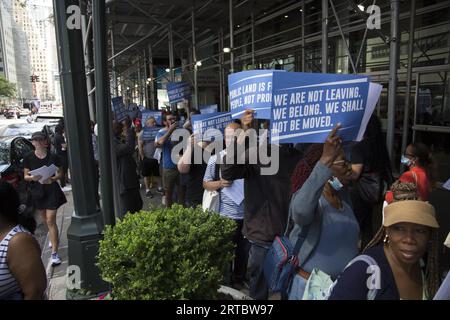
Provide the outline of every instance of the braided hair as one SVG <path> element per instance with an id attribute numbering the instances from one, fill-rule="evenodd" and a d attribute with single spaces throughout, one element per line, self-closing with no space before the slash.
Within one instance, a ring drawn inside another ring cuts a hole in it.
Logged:
<path id="1" fill-rule="evenodd" d="M 308 147 L 303 158 L 298 162 L 293 172 L 291 179 L 291 194 L 293 194 L 300 189 L 309 177 L 312 171 L 316 164 L 320 159 L 323 152 L 323 144 L 313 144 Z"/>
<path id="2" fill-rule="evenodd" d="M 427 286 L 427 291 L 428 297 L 434 296 L 439 287 L 439 276 L 438 253 L 438 249 L 439 245 L 438 240 L 438 231 L 432 228 L 429 244 L 427 250 L 428 256 L 426 266 L 425 275 Z M 417 188 L 414 183 L 408 183 L 397 181 L 390 187 L 394 197 L 394 202 L 398 201 L 413 200 L 418 200 Z M 369 243 L 364 250 L 365 251 L 371 248 L 382 244 L 386 236 L 386 227 L 382 226 L 381 227 L 373 238 Z"/>

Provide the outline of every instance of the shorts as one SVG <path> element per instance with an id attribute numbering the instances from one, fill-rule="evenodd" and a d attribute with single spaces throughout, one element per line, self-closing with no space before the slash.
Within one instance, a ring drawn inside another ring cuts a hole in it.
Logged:
<path id="1" fill-rule="evenodd" d="M 66 203 L 67 203 L 66 197 L 58 183 L 54 182 L 49 185 L 43 185 L 45 193 L 44 197 L 38 200 L 33 200 L 32 198 L 32 203 L 37 210 L 56 210 Z"/>
<path id="2" fill-rule="evenodd" d="M 160 175 L 159 164 L 157 160 L 152 158 L 146 158 L 146 157 L 142 160 L 142 164 L 141 171 L 143 177 L 148 177 L 152 176 L 155 177 L 159 177 Z"/>
<path id="3" fill-rule="evenodd" d="M 163 169 L 163 182 L 164 188 L 166 191 L 171 190 L 173 190 L 176 185 L 177 187 L 180 183 L 180 175 L 178 170 L 176 169 Z"/>

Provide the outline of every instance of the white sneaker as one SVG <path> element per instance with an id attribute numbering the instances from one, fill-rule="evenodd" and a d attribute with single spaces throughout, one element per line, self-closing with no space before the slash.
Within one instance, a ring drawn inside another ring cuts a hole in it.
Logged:
<path id="1" fill-rule="evenodd" d="M 61 260 L 58 254 L 59 253 L 52 253 L 51 258 L 52 266 L 57 266 L 61 264 Z"/>
<path id="2" fill-rule="evenodd" d="M 72 191 L 72 187 L 71 186 L 67 186 L 63 188 L 62 189 L 63 192 L 68 192 Z"/>
<path id="3" fill-rule="evenodd" d="M 163 206 L 167 205 L 166 204 L 166 200 L 164 195 L 162 198 L 162 202 L 161 200 Z"/>

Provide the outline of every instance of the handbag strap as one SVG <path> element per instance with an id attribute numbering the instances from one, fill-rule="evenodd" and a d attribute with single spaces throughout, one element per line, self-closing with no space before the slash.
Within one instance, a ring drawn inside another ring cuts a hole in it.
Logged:
<path id="1" fill-rule="evenodd" d="M 221 179 L 220 165 L 219 158 L 220 154 L 217 154 L 216 158 L 215 169 L 214 177 L 214 181 L 220 181 Z M 217 191 L 219 192 L 221 189 L 220 187 Z"/>

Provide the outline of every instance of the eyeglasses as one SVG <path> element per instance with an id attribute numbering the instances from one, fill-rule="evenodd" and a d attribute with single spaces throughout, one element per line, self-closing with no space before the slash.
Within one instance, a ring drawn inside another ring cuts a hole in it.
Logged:
<path id="1" fill-rule="evenodd" d="M 349 162 L 346 161 L 348 160 L 337 160 L 339 161 L 335 161 L 331 164 L 334 166 L 337 166 L 345 168 L 351 168 L 351 166 Z"/>
<path id="2" fill-rule="evenodd" d="M 404 155 L 407 157 L 415 157 L 415 155 L 406 153 Z"/>

